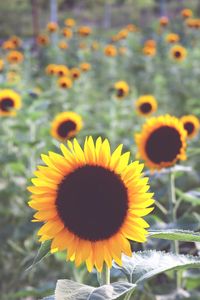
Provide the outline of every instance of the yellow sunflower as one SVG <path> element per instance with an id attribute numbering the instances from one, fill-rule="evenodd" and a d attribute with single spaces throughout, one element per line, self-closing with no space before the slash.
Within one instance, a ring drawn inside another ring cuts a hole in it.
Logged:
<path id="1" fill-rule="evenodd" d="M 59 40 L 58 46 L 61 50 L 65 50 L 68 49 L 68 45 L 66 41 L 62 40 L 60 42 Z"/>
<path id="2" fill-rule="evenodd" d="M 73 68 L 71 68 L 70 71 L 71 78 L 74 80 L 76 80 L 80 77 L 81 73 L 80 69 L 75 67 Z"/>
<path id="3" fill-rule="evenodd" d="M 82 262 L 86 263 L 87 269 L 91 272 L 94 266 L 101 273 L 104 262 L 110 269 L 112 266 L 112 260 L 122 266 L 121 254 L 132 255 L 129 240 L 140 242 L 145 242 L 147 233 L 146 228 L 150 226 L 142 217 L 148 214 L 154 209 L 150 206 L 155 202 L 152 198 L 153 194 L 149 192 L 148 178 L 143 178 L 141 173 L 143 166 L 137 160 L 129 164 L 129 152 L 121 154 L 123 144 L 119 146 L 112 154 L 110 151 L 110 145 L 106 138 L 103 142 L 100 137 L 94 142 L 91 136 L 85 140 L 84 148 L 83 150 L 75 138 L 73 142 L 68 142 L 68 147 L 61 145 L 62 156 L 53 152 L 49 152 L 49 156 L 42 155 L 43 160 L 48 166 L 39 166 L 35 174 L 37 178 L 32 179 L 33 186 L 27 188 L 32 194 L 29 204 L 32 208 L 39 211 L 34 216 L 36 222 L 46 222 L 38 232 L 41 241 L 52 239 L 51 246 L 52 252 L 58 251 L 67 250 L 66 260 L 75 261 L 75 265 L 79 266 Z"/>
<path id="4" fill-rule="evenodd" d="M 16 115 L 16 110 L 20 109 L 21 107 L 21 96 L 16 92 L 12 90 L 8 89 L 2 89 L 4 90 L 0 90 L 0 116 L 12 116 Z"/>
<path id="5" fill-rule="evenodd" d="M 178 34 L 174 33 L 170 33 L 168 34 L 167 34 L 166 38 L 166 42 L 171 43 L 175 43 L 179 42 L 180 38 L 180 36 Z"/>
<path id="6" fill-rule="evenodd" d="M 17 36 L 12 36 L 10 39 L 10 41 L 14 44 L 16 48 L 20 47 L 22 44 L 22 40 Z"/>
<path id="7" fill-rule="evenodd" d="M 47 75 L 56 75 L 57 73 L 57 65 L 53 64 L 49 64 L 46 68 L 45 71 Z"/>
<path id="8" fill-rule="evenodd" d="M 148 116 L 155 112 L 157 109 L 157 102 L 153 95 L 143 95 L 138 98 L 135 104 L 136 108 L 138 114 L 144 116 Z"/>
<path id="9" fill-rule="evenodd" d="M 135 139 L 138 147 L 138 157 L 140 157 L 145 161 L 146 165 L 152 169 L 160 169 L 165 167 L 169 167 L 175 164 L 179 160 L 186 160 L 186 140 L 187 134 L 180 120 L 173 116 L 165 115 L 148 119 L 143 126 L 141 133 L 135 135 Z"/>
<path id="10" fill-rule="evenodd" d="M 68 76 L 70 73 L 70 72 L 67 66 L 63 65 L 57 65 L 56 68 L 56 74 L 60 77 Z"/>
<path id="11" fill-rule="evenodd" d="M 4 41 L 1 47 L 3 48 L 1 49 L 8 50 L 12 50 L 16 48 L 15 43 L 14 45 L 13 41 L 9 40 L 5 40 L 7 41 Z"/>
<path id="12" fill-rule="evenodd" d="M 7 56 L 7 61 L 11 64 L 17 64 L 21 63 L 24 59 L 24 57 L 22 53 L 18 51 L 10 51 Z"/>
<path id="13" fill-rule="evenodd" d="M 84 72 L 86 72 L 90 70 L 91 68 L 91 64 L 86 62 L 84 62 L 80 64 L 80 69 Z"/>
<path id="14" fill-rule="evenodd" d="M 115 46 L 111 44 L 110 44 L 106 46 L 105 46 L 104 50 L 104 54 L 109 57 L 115 57 L 117 54 L 117 50 Z"/>
<path id="15" fill-rule="evenodd" d="M 123 98 L 127 96 L 129 92 L 129 85 L 124 81 L 119 81 L 115 83 L 114 86 L 114 87 L 116 91 L 116 97 L 120 99 Z"/>
<path id="16" fill-rule="evenodd" d="M 189 18 L 193 16 L 193 13 L 191 9 L 186 8 L 182 10 L 181 11 L 181 16 L 184 18 Z"/>
<path id="17" fill-rule="evenodd" d="M 49 42 L 49 37 L 48 36 L 44 34 L 40 34 L 39 36 L 38 34 L 36 41 L 39 46 L 47 46 L 48 45 L 50 41 Z"/>
<path id="18" fill-rule="evenodd" d="M 170 50 L 170 55 L 174 60 L 179 61 L 183 61 L 186 57 L 187 55 L 187 51 L 183 46 L 179 45 L 174 45 Z"/>
<path id="19" fill-rule="evenodd" d="M 182 117 L 180 118 L 182 119 L 180 119 L 183 124 L 184 128 L 187 132 L 187 136 L 189 139 L 194 137 L 198 134 L 200 126 L 200 124 L 199 120 L 196 116 L 192 115 L 186 115 Z"/>
<path id="20" fill-rule="evenodd" d="M 58 114 L 52 122 L 51 131 L 51 135 L 57 139 L 61 141 L 65 141 L 70 138 L 75 137 L 77 134 L 82 128 L 83 124 L 81 116 L 74 112 L 69 111 Z"/>
<path id="21" fill-rule="evenodd" d="M 162 16 L 159 20 L 159 22 L 160 26 L 164 27 L 168 25 L 169 21 L 168 17 L 166 16 Z"/>
<path id="22" fill-rule="evenodd" d="M 155 48 L 156 48 L 157 44 L 157 42 L 153 39 L 149 39 L 145 41 L 144 46 L 144 47 Z"/>
<path id="23" fill-rule="evenodd" d="M 56 32 L 58 29 L 58 24 L 55 22 L 49 22 L 47 25 L 47 30 L 51 33 Z"/>
<path id="24" fill-rule="evenodd" d="M 92 29 L 88 26 L 80 26 L 78 29 L 78 34 L 82 37 L 87 37 L 88 36 L 92 33 Z"/>
<path id="25" fill-rule="evenodd" d="M 146 56 L 150 56 L 151 57 L 155 56 L 157 51 L 156 48 L 157 47 L 153 47 L 145 46 L 142 50 L 144 55 Z"/>
<path id="26" fill-rule="evenodd" d="M 68 28 L 64 28 L 62 31 L 63 36 L 69 39 L 72 38 L 73 34 L 72 30 Z"/>
<path id="27" fill-rule="evenodd" d="M 60 77 L 58 80 L 58 86 L 64 89 L 68 89 L 72 87 L 73 83 L 71 79 L 68 77 Z"/>
<path id="28" fill-rule="evenodd" d="M 76 21 L 72 18 L 67 18 L 65 21 L 65 25 L 68 27 L 74 27 L 76 25 Z"/>

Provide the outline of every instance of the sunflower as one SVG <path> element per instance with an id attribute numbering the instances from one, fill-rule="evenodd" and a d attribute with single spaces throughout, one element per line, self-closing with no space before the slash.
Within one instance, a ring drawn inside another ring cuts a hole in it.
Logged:
<path id="1" fill-rule="evenodd" d="M 75 80 L 76 80 L 80 77 L 81 73 L 80 69 L 75 67 L 73 68 L 71 68 L 70 73 L 70 74 L 74 81 Z"/>
<path id="2" fill-rule="evenodd" d="M 166 38 L 166 42 L 171 43 L 175 43 L 179 42 L 180 38 L 180 36 L 178 34 L 174 33 L 170 33 L 168 34 L 167 34 Z"/>
<path id="3" fill-rule="evenodd" d="M 127 38 L 129 33 L 129 30 L 126 28 L 124 28 L 118 32 L 117 37 L 118 35 L 118 40 L 122 40 Z"/>
<path id="4" fill-rule="evenodd" d="M 72 38 L 73 34 L 72 30 L 68 28 L 63 28 L 62 32 L 63 36 L 69 39 Z"/>
<path id="5" fill-rule="evenodd" d="M 39 46 L 47 46 L 48 45 L 50 41 L 49 42 L 49 37 L 48 36 L 44 34 L 40 34 L 39 36 L 38 34 L 36 41 Z"/>
<path id="6" fill-rule="evenodd" d="M 22 40 L 17 36 L 12 36 L 10 39 L 10 41 L 14 44 L 16 48 L 20 47 L 22 44 Z"/>
<path id="7" fill-rule="evenodd" d="M 86 263 L 87 269 L 91 272 L 94 266 L 101 273 L 104 262 L 111 269 L 113 259 L 120 265 L 122 265 L 121 256 L 123 252 L 130 257 L 132 254 L 129 240 L 140 242 L 145 242 L 147 233 L 146 228 L 150 226 L 142 217 L 150 213 L 154 209 L 150 206 L 155 202 L 152 198 L 153 194 L 149 192 L 148 178 L 143 178 L 141 173 L 143 166 L 137 160 L 129 164 L 129 152 L 121 154 L 123 144 L 119 146 L 112 154 L 110 151 L 110 146 L 107 139 L 103 140 L 99 137 L 94 144 L 92 137 L 88 137 L 85 141 L 83 150 L 75 138 L 73 142 L 68 142 L 68 147 L 61 145 L 62 156 L 53 152 L 49 152 L 49 156 L 42 155 L 43 160 L 48 166 L 39 166 L 35 174 L 37 178 L 32 179 L 33 186 L 27 188 L 32 194 L 29 206 L 38 211 L 34 216 L 36 222 L 45 222 L 38 232 L 41 241 L 52 239 L 51 246 L 52 252 L 58 251 L 67 250 L 66 260 L 75 261 L 75 265 L 79 266 L 82 262 Z"/>
<path id="8" fill-rule="evenodd" d="M 80 26 L 78 29 L 78 34 L 82 37 L 87 37 L 88 36 L 92 33 L 92 29 L 88 26 Z"/>
<path id="9" fill-rule="evenodd" d="M 53 64 L 49 64 L 46 68 L 45 71 L 47 75 L 56 75 L 57 73 L 57 65 Z"/>
<path id="10" fill-rule="evenodd" d="M 186 160 L 186 138 L 187 134 L 180 120 L 173 116 L 165 115 L 148 119 L 143 126 L 141 133 L 135 135 L 135 139 L 138 147 L 138 157 L 140 157 L 145 161 L 146 165 L 152 169 L 160 169 L 165 167 L 169 167 L 175 164 L 179 160 Z"/>
<path id="11" fill-rule="evenodd" d="M 4 41 L 2 45 L 2 49 L 7 50 L 12 50 L 16 48 L 16 47 L 12 40 L 7 40 L 5 41 Z"/>
<path id="12" fill-rule="evenodd" d="M 62 40 L 58 43 L 58 47 L 62 50 L 64 50 L 68 49 L 68 43 L 67 45 L 66 41 Z"/>
<path id="13" fill-rule="evenodd" d="M 194 137 L 198 134 L 200 126 L 200 124 L 199 120 L 196 116 L 192 115 L 188 115 L 181 117 L 181 119 L 180 119 L 184 127 L 184 128 L 187 132 L 187 136 L 189 139 Z"/>
<path id="14" fill-rule="evenodd" d="M 4 62 L 1 58 L 0 60 L 0 72 L 2 72 L 4 68 Z"/>
<path id="15" fill-rule="evenodd" d="M 157 51 L 155 47 L 150 47 L 145 46 L 142 50 L 144 55 L 147 56 L 148 56 L 152 57 L 156 55 L 156 51 Z"/>
<path id="16" fill-rule="evenodd" d="M 0 116 L 11 116 L 16 115 L 16 110 L 20 109 L 21 107 L 21 98 L 19 94 L 12 90 L 8 89 L 2 89 L 4 90 L 0 90 Z"/>
<path id="17" fill-rule="evenodd" d="M 162 16 L 159 20 L 159 22 L 160 26 L 164 27 L 168 25 L 169 21 L 168 17 L 164 16 Z"/>
<path id="18" fill-rule="evenodd" d="M 51 131 L 51 135 L 57 139 L 61 141 L 65 141 L 70 138 L 74 137 L 82 128 L 83 125 L 81 116 L 74 112 L 67 111 L 69 112 L 64 112 L 57 115 L 53 121 L 52 124 Z"/>
<path id="19" fill-rule="evenodd" d="M 193 16 L 193 13 L 191 9 L 186 8 L 182 10 L 181 11 L 181 16 L 184 18 L 189 18 Z"/>
<path id="20" fill-rule="evenodd" d="M 67 18 L 64 23 L 66 23 L 64 24 L 68 27 L 74 27 L 76 24 L 75 20 L 72 18 Z"/>
<path id="21" fill-rule="evenodd" d="M 157 102 L 153 95 L 143 95 L 138 98 L 135 104 L 136 105 L 136 109 L 138 114 L 144 116 L 148 116 L 157 110 Z"/>
<path id="22" fill-rule="evenodd" d="M 129 32 L 137 32 L 138 30 L 138 28 L 133 24 L 128 24 L 126 27 Z"/>
<path id="23" fill-rule="evenodd" d="M 21 63 L 24 59 L 24 56 L 21 52 L 17 51 L 16 51 L 12 50 L 14 51 L 10 51 L 7 56 L 7 61 L 11 64 L 17 64 Z"/>
<path id="24" fill-rule="evenodd" d="M 55 22 L 49 22 L 47 25 L 47 30 L 51 33 L 53 33 L 57 31 L 58 29 L 58 24 Z"/>
<path id="25" fill-rule="evenodd" d="M 186 58 L 187 54 L 187 51 L 183 46 L 179 45 L 174 45 L 170 50 L 170 54 L 173 59 L 178 61 L 182 61 Z"/>
<path id="26" fill-rule="evenodd" d="M 70 73 L 70 72 L 67 66 L 63 65 L 57 65 L 56 68 L 56 74 L 60 77 L 68 76 Z"/>
<path id="27" fill-rule="evenodd" d="M 106 46 L 105 46 L 104 50 L 104 54 L 109 57 L 115 57 L 117 54 L 117 50 L 115 46 L 111 44 L 110 44 Z"/>
<path id="28" fill-rule="evenodd" d="M 124 81 L 119 81 L 114 84 L 114 88 L 116 91 L 116 97 L 120 99 L 126 97 L 128 95 L 129 91 L 129 85 Z"/>
<path id="29" fill-rule="evenodd" d="M 157 42 L 153 39 L 149 39 L 145 41 L 144 46 L 144 47 L 155 48 L 156 48 L 157 44 Z"/>
<path id="30" fill-rule="evenodd" d="M 90 70 L 91 69 L 91 65 L 89 63 L 85 62 L 84 62 L 80 64 L 80 69 L 84 72 L 86 72 Z"/>
<path id="31" fill-rule="evenodd" d="M 58 83 L 59 87 L 64 88 L 62 89 L 67 89 L 71 88 L 73 84 L 72 80 L 68 77 L 61 77 L 58 79 Z"/>

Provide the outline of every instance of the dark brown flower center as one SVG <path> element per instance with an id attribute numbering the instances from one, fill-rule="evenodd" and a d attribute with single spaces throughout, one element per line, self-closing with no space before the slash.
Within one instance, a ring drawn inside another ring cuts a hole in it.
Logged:
<path id="1" fill-rule="evenodd" d="M 195 128 L 194 124 L 191 122 L 186 122 L 184 125 L 185 130 L 187 131 L 188 135 L 192 134 Z"/>
<path id="2" fill-rule="evenodd" d="M 175 50 L 174 55 L 176 58 L 180 58 L 181 56 L 181 52 L 180 51 L 176 51 Z"/>
<path id="3" fill-rule="evenodd" d="M 141 112 L 145 114 L 149 113 L 152 109 L 152 105 L 149 103 L 147 102 L 142 104 L 141 103 L 140 108 Z"/>
<path id="4" fill-rule="evenodd" d="M 162 126 L 151 133 L 147 141 L 145 148 L 146 153 L 149 159 L 153 162 L 158 164 L 162 162 L 172 162 L 177 156 L 180 152 L 180 150 L 182 146 L 182 142 L 180 138 L 180 134 L 179 133 L 175 128 L 167 126 Z"/>
<path id="5" fill-rule="evenodd" d="M 92 241 L 96 241 L 106 239 L 118 232 L 126 216 L 128 207 L 128 196 L 126 187 L 119 176 L 112 171 L 99 166 L 84 165 L 65 177 L 59 186 L 56 203 L 58 214 L 68 229 L 80 238 Z"/>
<path id="6" fill-rule="evenodd" d="M 67 138 L 70 132 L 75 130 L 76 128 L 76 123 L 70 120 L 69 120 L 62 122 L 58 127 L 57 132 L 59 136 L 63 138 Z"/>
<path id="7" fill-rule="evenodd" d="M 14 101 L 10 98 L 5 98 L 1 100 L 0 103 L 0 110 L 5 111 L 3 112 L 8 112 L 10 109 L 14 107 Z"/>
<path id="8" fill-rule="evenodd" d="M 117 96 L 119 97 L 123 97 L 125 93 L 123 89 L 121 88 L 120 87 L 117 91 Z"/>

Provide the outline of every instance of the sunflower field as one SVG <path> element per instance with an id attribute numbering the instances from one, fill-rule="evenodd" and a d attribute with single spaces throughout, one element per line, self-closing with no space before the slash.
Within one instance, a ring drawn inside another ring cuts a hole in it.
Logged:
<path id="1" fill-rule="evenodd" d="M 1 300 L 110 300 L 114 299 L 137 300 L 200 300 L 200 85 L 200 10 L 199 1 L 160 1 L 156 0 L 130 1 L 80 1 L 58 0 L 40 1 L 9 0 L 10 6 L 0 2 L 0 33 L 0 232 Z"/>

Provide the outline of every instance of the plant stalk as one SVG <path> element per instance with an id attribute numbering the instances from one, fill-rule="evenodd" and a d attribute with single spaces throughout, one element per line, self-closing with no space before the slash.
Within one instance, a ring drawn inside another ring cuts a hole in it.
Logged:
<path id="1" fill-rule="evenodd" d="M 104 264 L 102 272 L 98 273 L 98 279 L 99 283 L 101 286 L 104 285 L 109 285 L 110 283 L 110 271 L 109 267 L 105 264 Z"/>

